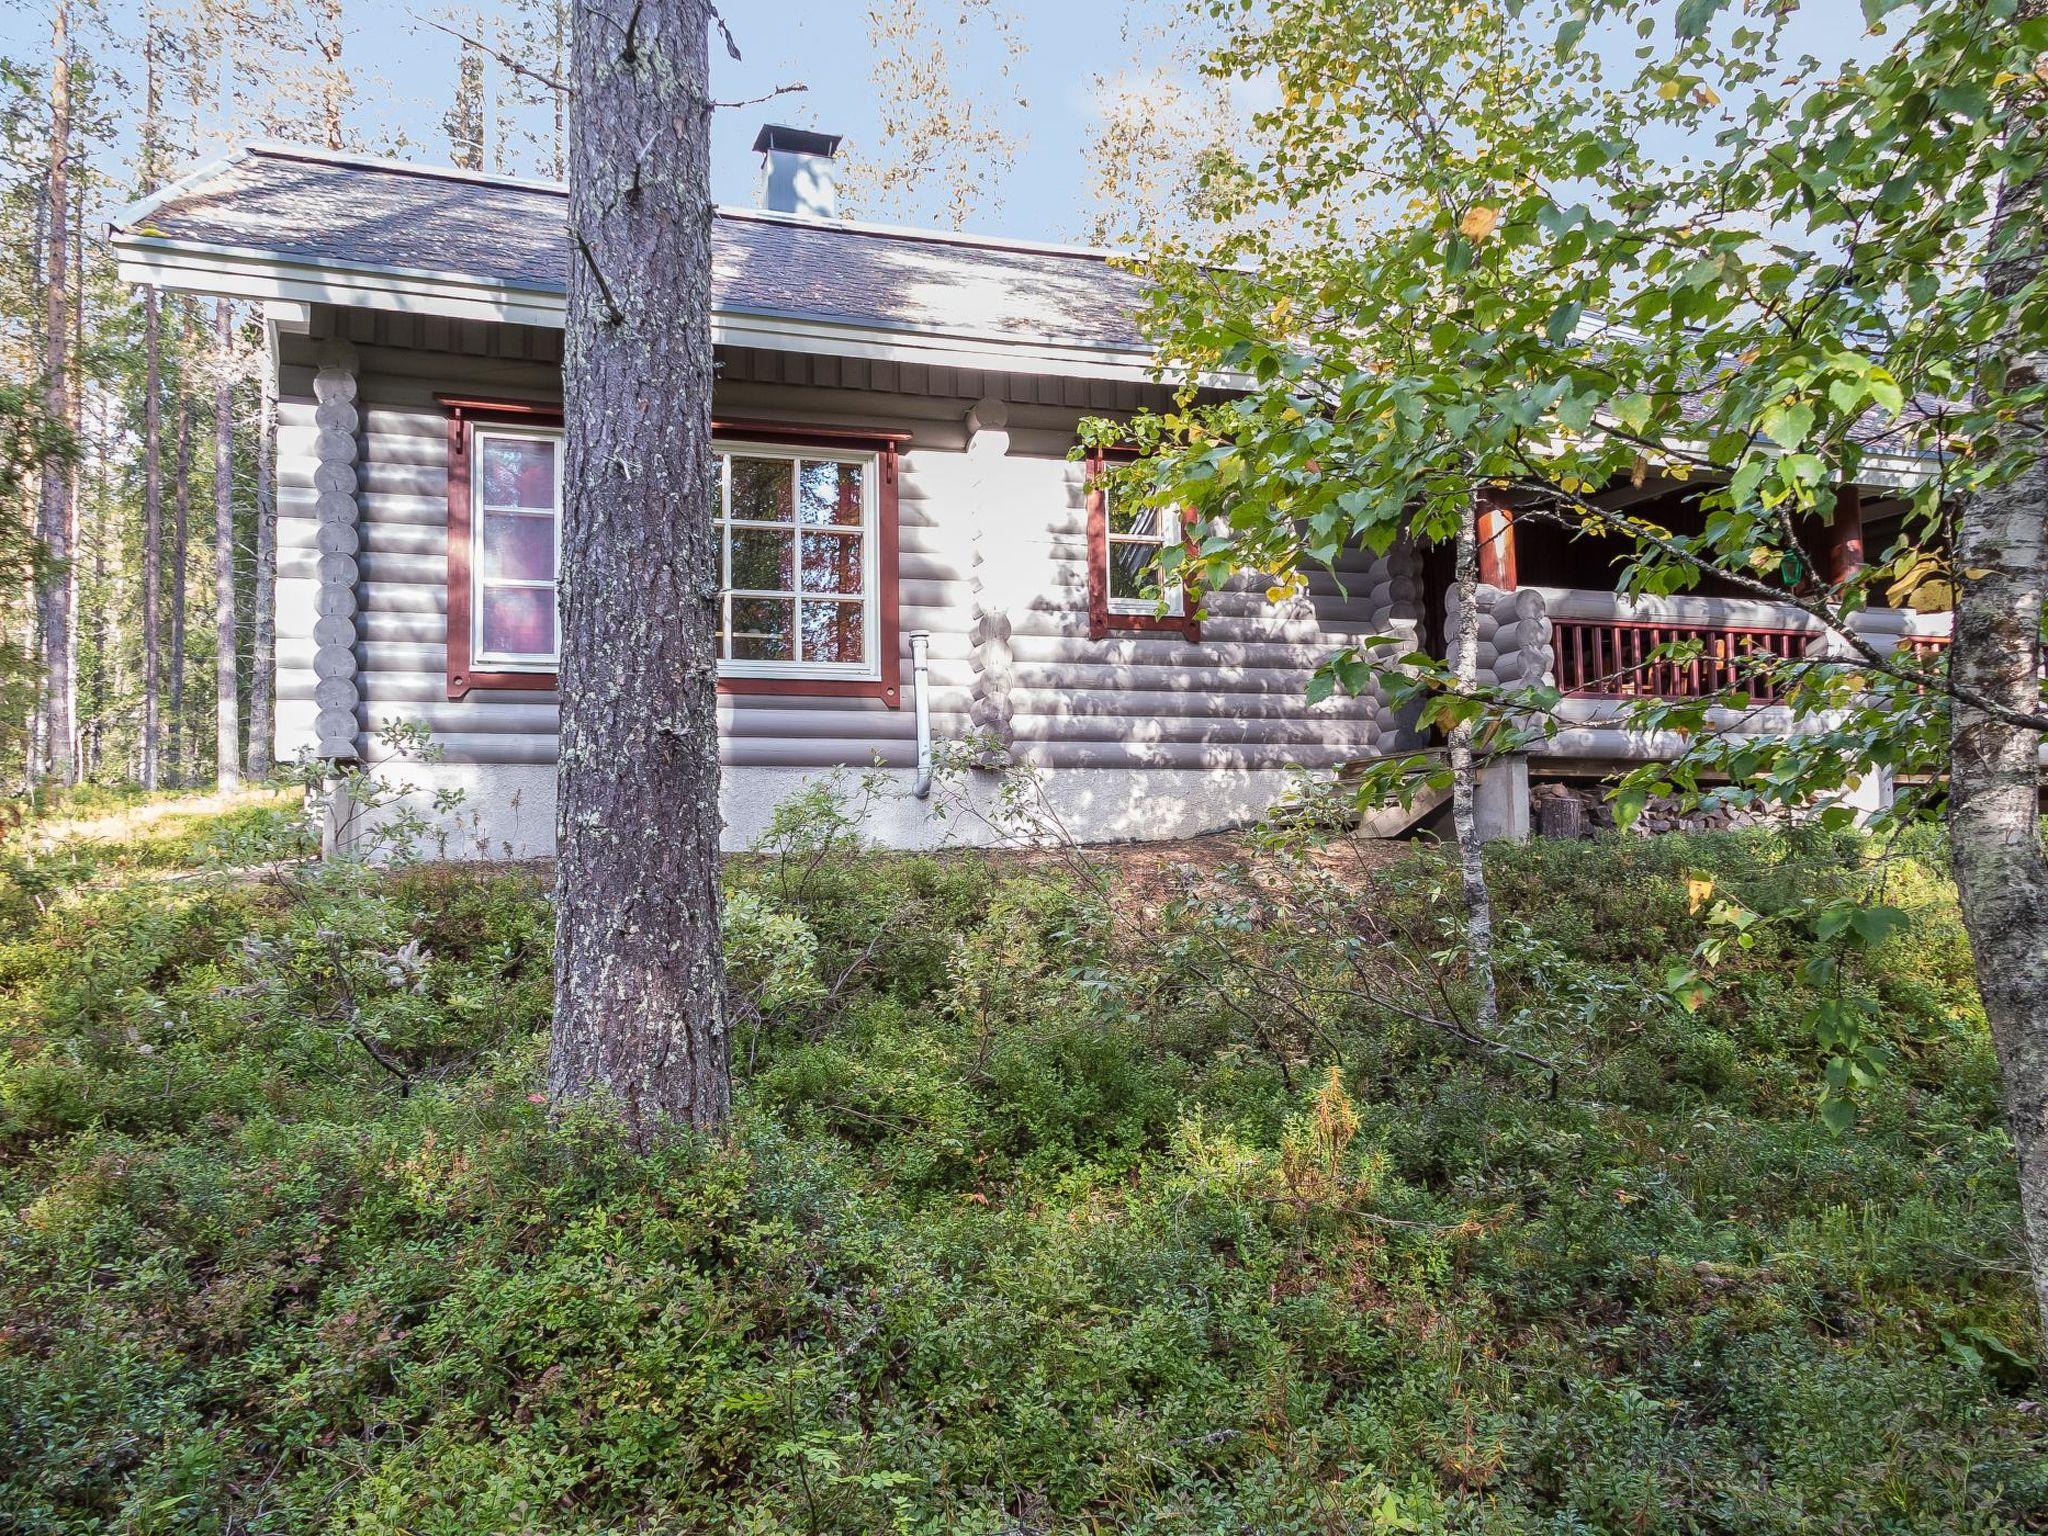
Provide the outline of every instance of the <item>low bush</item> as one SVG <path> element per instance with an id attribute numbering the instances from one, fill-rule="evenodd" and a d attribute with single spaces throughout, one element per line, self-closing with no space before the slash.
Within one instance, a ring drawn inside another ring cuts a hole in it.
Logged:
<path id="1" fill-rule="evenodd" d="M 0 1529 L 28 1532 L 1567 1532 L 2019 1531 L 2048 1529 L 2048 1441 L 1993 1067 L 1947 890 L 1927 848 L 1872 866 L 1853 840 L 1755 835 L 1531 846 L 1499 853 L 1505 1054 L 1436 1027 L 1463 997 L 1452 879 L 1426 850 L 1372 868 L 1279 853 L 1244 871 L 1120 873 L 990 856 L 897 857 L 830 846 L 736 861 L 729 876 L 738 1112 L 730 1133 L 630 1155 L 594 1110 L 552 1118 L 539 1090 L 549 1008 L 551 919 L 537 873 L 452 867 L 175 879 L 121 851 L 0 874 Z M 1779 928 L 1723 964 L 1693 1011 L 1666 997 L 1663 974 L 1705 931 L 1689 888 L 1705 878 L 1761 907 L 1883 882 L 1923 919 L 1843 973 L 1876 1010 L 1895 1067 L 1862 1094 L 1854 1128 L 1827 1129 L 1801 937 Z"/>

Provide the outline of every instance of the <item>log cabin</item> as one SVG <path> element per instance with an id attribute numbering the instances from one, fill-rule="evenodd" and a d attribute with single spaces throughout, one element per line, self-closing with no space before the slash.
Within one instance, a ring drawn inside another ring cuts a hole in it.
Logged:
<path id="1" fill-rule="evenodd" d="M 1077 422 L 1169 404 L 1137 322 L 1142 281 L 1102 251 L 861 223 L 836 217 L 830 135 L 771 126 L 760 135 L 765 206 L 715 211 L 712 334 L 722 583 L 720 717 L 725 835 L 734 848 L 757 839 L 775 807 L 823 773 L 877 771 L 890 791 L 871 809 L 870 837 L 903 848 L 977 835 L 927 796 L 934 750 L 971 741 L 970 794 L 987 795 L 1003 767 L 1029 766 L 1068 833 L 1083 841 L 1174 838 L 1237 825 L 1262 814 L 1300 770 L 1327 773 L 1422 743 L 1379 694 L 1306 703 L 1309 673 L 1332 649 L 1371 634 L 1441 648 L 1453 595 L 1440 555 L 1347 550 L 1298 597 L 1275 603 L 1251 576 L 1199 595 L 1159 589 L 1149 571 L 1163 534 L 1145 519 L 1116 517 L 1075 452 Z M 453 851 L 542 856 L 554 847 L 556 564 L 562 497 L 562 336 L 569 251 L 561 186 L 281 145 L 251 145 L 196 170 L 119 215 L 110 236 L 127 281 L 259 305 L 277 400 L 276 754 L 364 765 L 431 797 L 459 791 L 471 833 Z M 1653 600 L 1616 594 L 1617 551 L 1516 520 L 1507 502 L 1486 508 L 1479 667 L 1486 679 L 1554 682 L 1567 696 L 1554 738 L 1490 766 L 1482 804 L 1490 833 L 1527 833 L 1530 778 L 1586 778 L 1675 748 L 1616 720 L 1629 695 L 1717 688 L 1726 670 L 1646 663 L 1656 644 L 1696 637 L 1726 663 L 1758 646 L 1791 654 L 1818 642 L 1817 626 L 1796 608 L 1706 592 Z M 1916 466 L 1879 464 L 1864 486 L 1845 487 L 1813 557 L 1839 570 L 1888 516 Z M 1653 478 L 1611 496 L 1679 527 L 1697 490 Z M 1862 620 L 1889 644 L 1939 644 L 1941 620 L 1878 610 Z M 432 760 L 384 760 L 373 744 L 395 722 L 429 734 Z"/>

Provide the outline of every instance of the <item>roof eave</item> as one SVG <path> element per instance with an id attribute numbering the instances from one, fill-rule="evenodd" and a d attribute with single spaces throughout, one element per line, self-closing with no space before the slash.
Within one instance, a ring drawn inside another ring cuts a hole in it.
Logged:
<path id="1" fill-rule="evenodd" d="M 360 307 L 457 319 L 562 328 L 566 318 L 566 296 L 558 290 L 517 287 L 472 276 L 412 269 L 289 261 L 259 250 L 170 239 L 137 232 L 130 220 L 111 232 L 121 278 L 132 283 L 247 300 Z M 713 339 L 720 344 L 1019 373 L 1150 383 L 1157 380 L 1156 360 L 1145 348 L 945 332 L 852 323 L 826 316 L 714 308 Z"/>

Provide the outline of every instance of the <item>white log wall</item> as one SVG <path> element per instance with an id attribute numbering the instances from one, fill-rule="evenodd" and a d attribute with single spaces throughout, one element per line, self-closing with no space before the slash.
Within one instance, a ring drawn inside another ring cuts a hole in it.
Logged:
<path id="1" fill-rule="evenodd" d="M 981 718 L 999 708 L 1007 756 L 1049 768 L 1325 768 L 1372 752 L 1382 727 L 1377 697 L 1304 704 L 1309 672 L 1335 647 L 1366 634 L 1413 630 L 1420 609 L 1411 564 L 1351 552 L 1303 598 L 1274 606 L 1250 580 L 1208 595 L 1200 644 L 1157 633 L 1089 639 L 1082 468 L 1067 457 L 1080 416 L 1133 410 L 1154 401 L 1141 386 L 756 352 L 722 353 L 716 408 L 721 416 L 908 431 L 899 484 L 899 618 L 904 664 L 903 708 L 892 710 L 875 700 L 734 695 L 720 699 L 724 761 L 739 766 L 817 768 L 915 762 L 907 635 L 929 632 L 933 729 L 941 742 L 968 734 L 979 688 Z M 355 350 L 358 538 L 354 644 L 361 744 L 388 721 L 424 724 L 450 764 L 539 764 L 555 759 L 556 698 L 551 691 L 480 690 L 446 699 L 446 424 L 436 393 L 558 401 L 560 336 L 556 332 L 360 311 L 315 310 L 310 334 L 281 337 L 278 456 L 278 745 L 285 758 L 315 746 L 319 539 L 315 373 L 327 344 L 346 340 Z M 1007 620 L 1000 653 L 976 649 L 993 607 Z M 973 432 L 1000 427 L 969 453 Z"/>

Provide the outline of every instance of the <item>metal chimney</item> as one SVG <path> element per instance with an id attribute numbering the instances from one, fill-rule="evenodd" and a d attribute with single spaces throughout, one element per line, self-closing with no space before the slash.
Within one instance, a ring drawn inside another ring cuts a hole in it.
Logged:
<path id="1" fill-rule="evenodd" d="M 763 178 L 762 206 L 768 211 L 819 219 L 832 219 L 838 215 L 833 160 L 842 136 L 773 124 L 762 126 L 753 147 L 762 156 Z"/>

